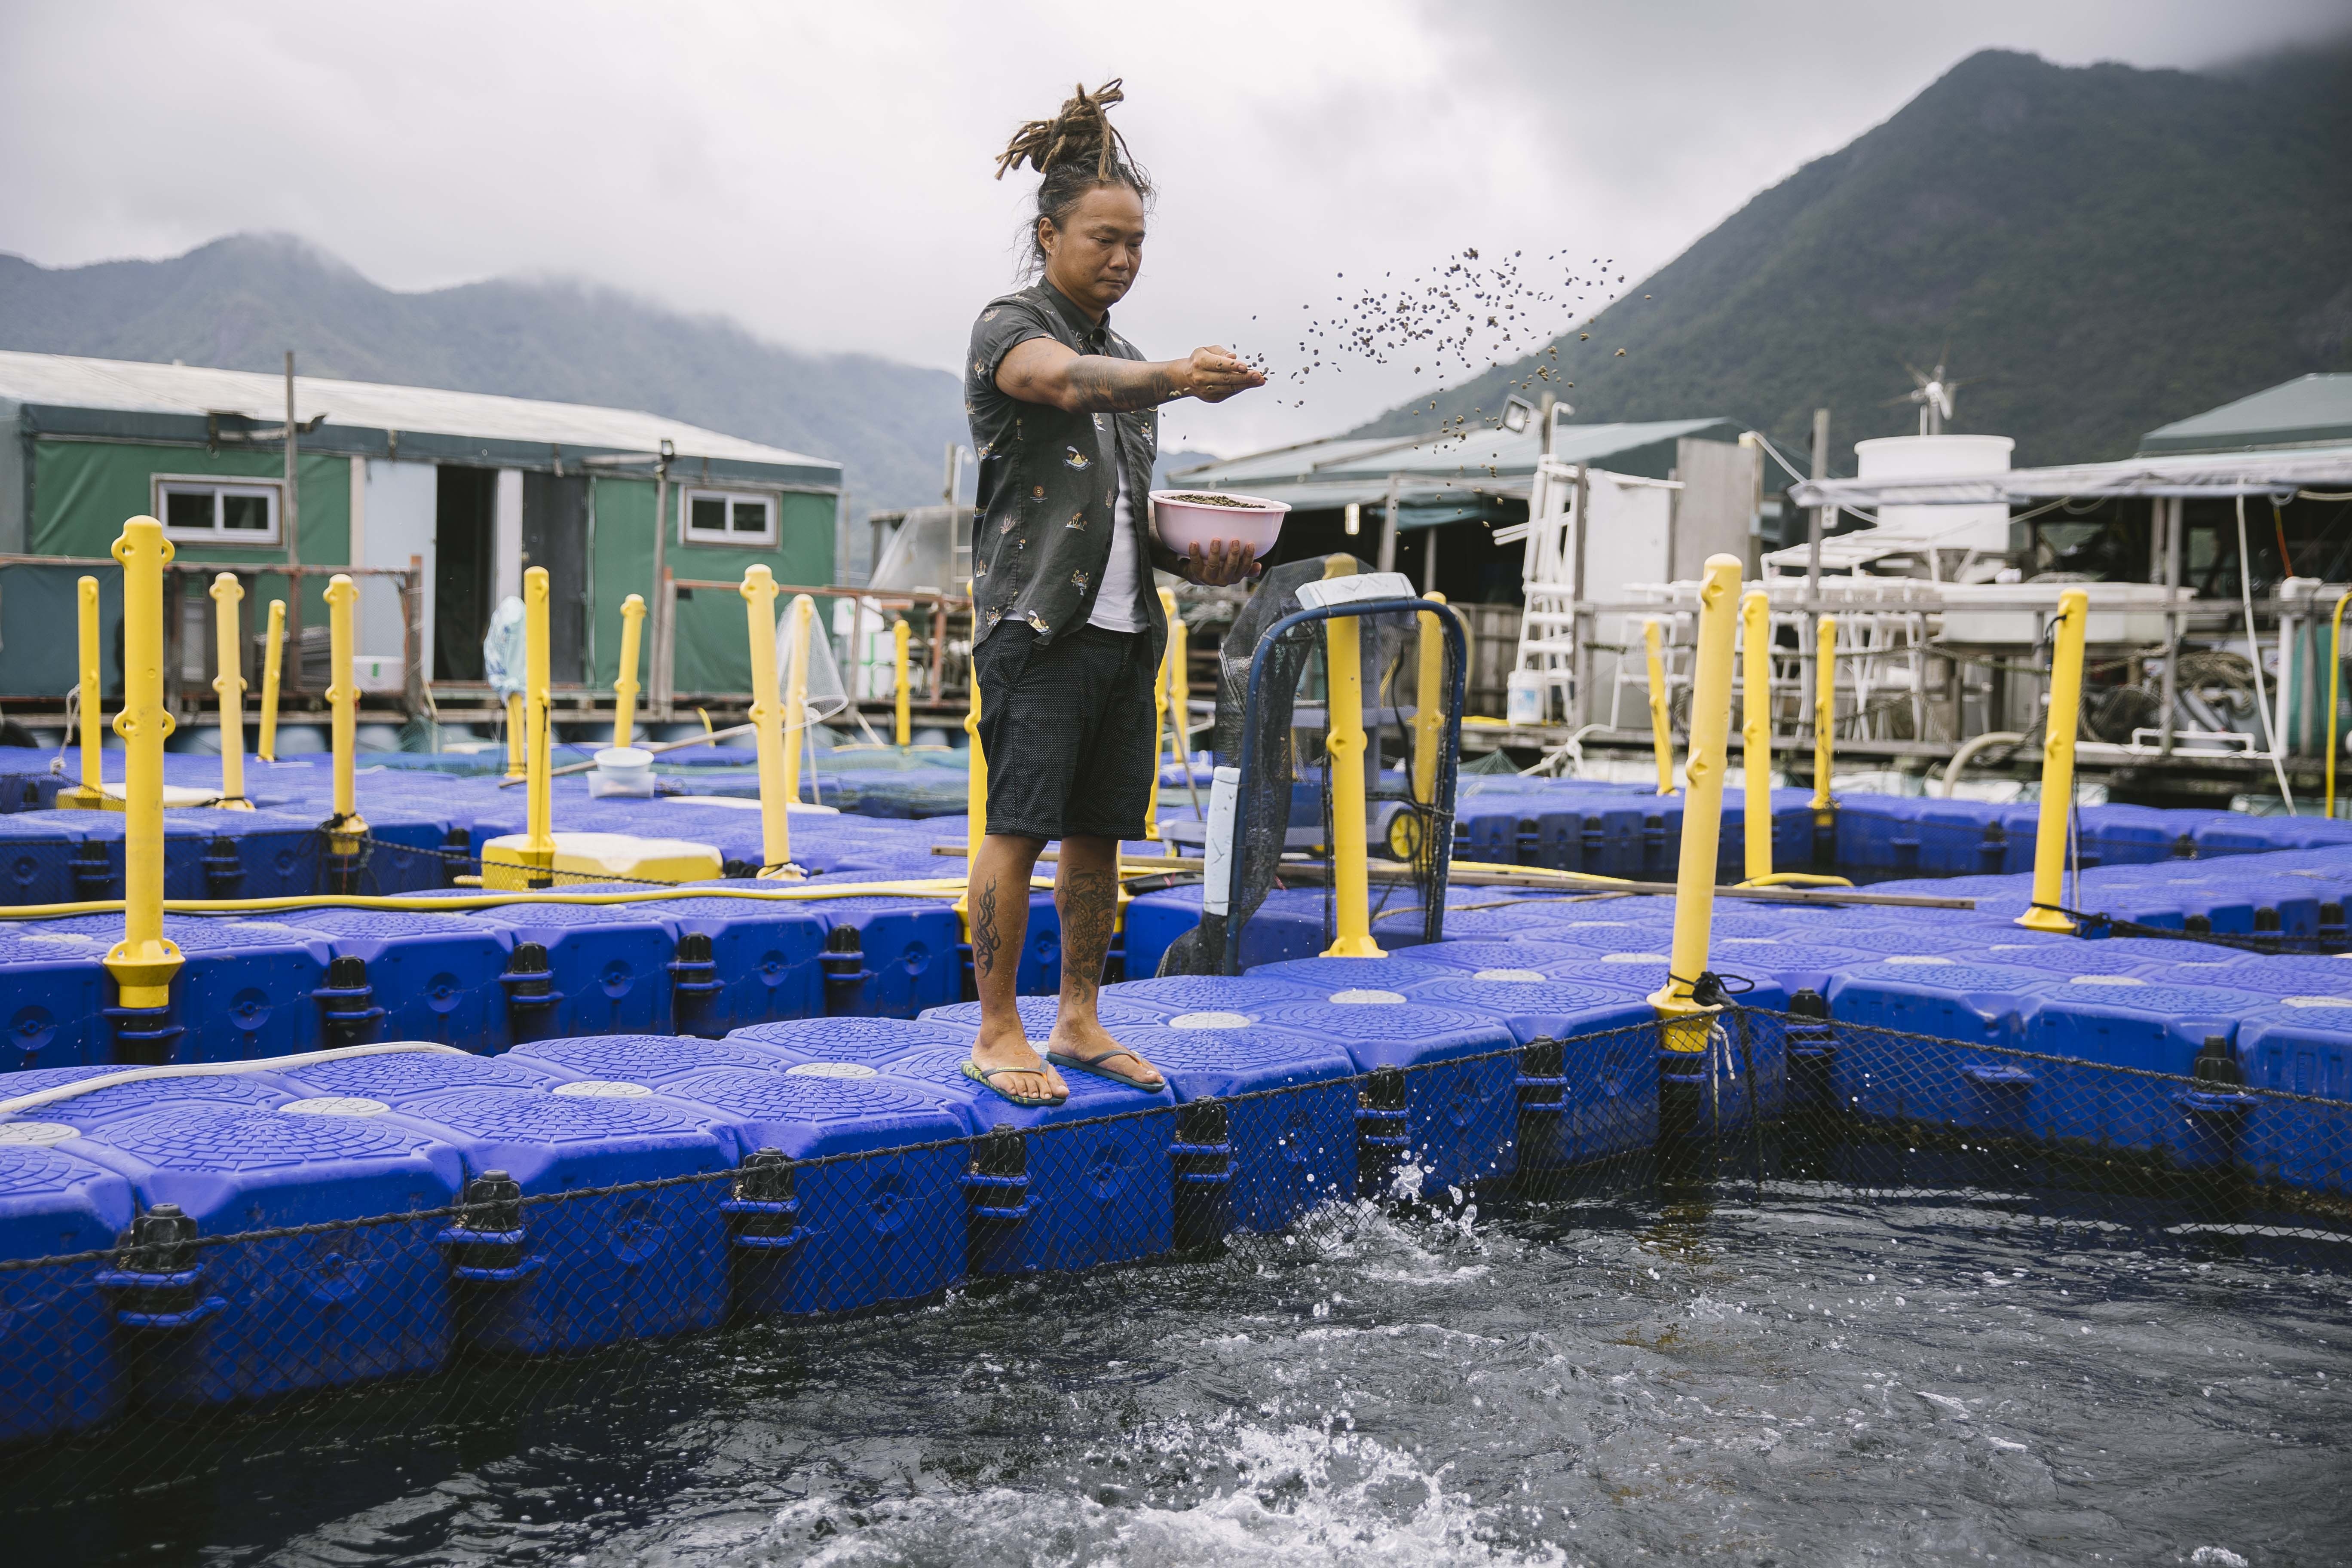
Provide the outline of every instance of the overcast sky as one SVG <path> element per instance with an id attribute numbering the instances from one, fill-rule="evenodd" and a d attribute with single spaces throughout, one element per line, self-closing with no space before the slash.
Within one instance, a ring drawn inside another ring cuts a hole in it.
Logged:
<path id="1" fill-rule="evenodd" d="M 1614 258 L 1635 283 L 1755 194 L 1884 120 L 1958 60 L 1987 46 L 2030 50 L 2059 62 L 2194 68 L 2341 31 L 2343 0 L 1987 0 L 1935 7 L 1877 1 L 1419 5 L 1392 0 L 1123 6 L 1079 3 L 730 5 L 605 0 L 203 5 L 0 0 L 0 247 L 49 266 L 173 255 L 225 234 L 265 229 L 301 235 L 390 288 L 418 290 L 509 273 L 574 275 L 737 321 L 778 342 L 955 367 L 979 304 L 1012 282 L 1019 223 L 1035 176 L 991 180 L 992 159 L 1019 119 L 1050 114 L 1075 82 L 1124 76 L 1130 100 L 1116 118 L 1160 185 L 1144 276 L 1118 324 L 1148 353 L 1172 356 L 1205 342 L 1286 350 L 1268 323 L 1331 300 L 1335 273 L 1420 272 L 1463 247 Z M 1162 443 L 1230 452 L 1339 430 L 1412 395 L 1416 383 L 1403 366 L 1317 376 L 1302 407 L 1258 393 L 1216 409 L 1175 405 Z"/>

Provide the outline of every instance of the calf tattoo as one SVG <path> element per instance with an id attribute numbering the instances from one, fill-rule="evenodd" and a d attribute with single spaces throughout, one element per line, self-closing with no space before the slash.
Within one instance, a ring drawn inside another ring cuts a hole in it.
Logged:
<path id="1" fill-rule="evenodd" d="M 1110 870 L 1069 871 L 1064 886 L 1061 916 L 1064 978 L 1075 999 L 1090 998 L 1098 990 L 1116 916 L 1118 876 Z"/>
<path id="2" fill-rule="evenodd" d="M 974 907 L 971 925 L 972 943 L 976 974 L 985 976 L 992 972 L 1003 939 L 996 927 L 997 889 L 992 880 L 982 890 Z"/>

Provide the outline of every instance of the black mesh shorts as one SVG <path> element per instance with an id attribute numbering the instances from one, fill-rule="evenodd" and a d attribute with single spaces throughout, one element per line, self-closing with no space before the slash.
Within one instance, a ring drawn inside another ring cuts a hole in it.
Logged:
<path id="1" fill-rule="evenodd" d="M 1150 631 L 1121 633 L 1085 626 L 1042 646 L 1032 626 L 1007 619 L 985 637 L 972 656 L 982 697 L 980 731 L 988 773 L 987 831 L 1049 840 L 1079 834 L 1127 839 L 1139 836 L 1145 825 L 1157 752 L 1158 717 Z"/>

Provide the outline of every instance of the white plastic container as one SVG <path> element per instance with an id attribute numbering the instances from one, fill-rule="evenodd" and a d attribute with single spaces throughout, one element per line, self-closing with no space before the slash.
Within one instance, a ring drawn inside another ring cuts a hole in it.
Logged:
<path id="1" fill-rule="evenodd" d="M 589 776 L 589 793 L 592 797 L 616 796 L 649 798 L 655 794 L 654 753 L 637 747 L 610 747 L 598 750 L 593 755 L 594 766 Z"/>
<path id="2" fill-rule="evenodd" d="M 1513 726 L 1538 726 L 1544 721 L 1544 699 L 1540 675 L 1537 671 L 1520 669 L 1510 671 L 1507 678 L 1507 721 Z"/>
<path id="3" fill-rule="evenodd" d="M 1946 434 L 1874 438 L 1855 443 L 1858 478 L 1885 480 L 1927 478 L 1968 478 L 2006 472 L 2011 466 L 2014 438 L 2000 436 Z M 1939 548 L 2001 552 L 2009 548 L 2009 507 L 2004 503 L 1948 505 L 1888 505 L 1878 508 L 1878 528 L 1886 534 L 1933 542 Z"/>

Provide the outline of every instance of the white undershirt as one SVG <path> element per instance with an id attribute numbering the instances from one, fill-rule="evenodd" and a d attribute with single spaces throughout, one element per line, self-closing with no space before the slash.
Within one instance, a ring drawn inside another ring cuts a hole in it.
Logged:
<path id="1" fill-rule="evenodd" d="M 1126 486 L 1123 465 L 1118 465 L 1118 485 L 1114 513 L 1114 534 L 1096 604 L 1089 616 L 1088 625 L 1117 632 L 1130 633 L 1142 629 L 1136 613 L 1139 571 L 1139 552 L 1134 540 L 1133 520 Z"/>

